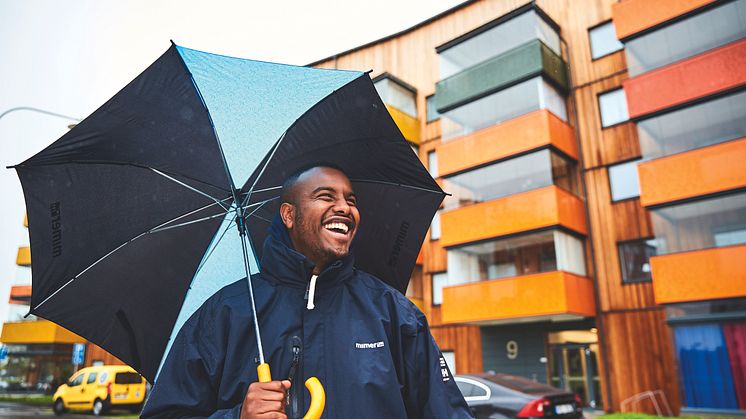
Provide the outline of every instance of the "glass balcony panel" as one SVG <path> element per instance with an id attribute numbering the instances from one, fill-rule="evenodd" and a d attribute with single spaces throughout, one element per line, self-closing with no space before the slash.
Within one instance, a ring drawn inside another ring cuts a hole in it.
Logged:
<path id="1" fill-rule="evenodd" d="M 382 100 L 385 104 L 390 105 L 414 117 L 417 117 L 416 104 L 416 97 L 415 93 L 397 83 L 389 78 L 382 78 L 373 84 Z"/>
<path id="2" fill-rule="evenodd" d="M 491 200 L 555 184 L 577 195 L 579 180 L 575 163 L 547 149 L 496 163 L 443 179 L 444 189 L 453 195 L 446 198 L 444 206 L 446 210 Z"/>
<path id="3" fill-rule="evenodd" d="M 541 109 L 547 109 L 564 121 L 568 121 L 565 101 L 558 91 L 539 76 L 441 114 L 442 141 L 447 141 L 507 120 Z"/>
<path id="4" fill-rule="evenodd" d="M 559 36 L 533 9 L 508 21 L 470 38 L 439 53 L 440 65 L 440 78 L 444 79 L 448 77 L 487 60 L 534 39 L 539 39 L 557 54 L 561 56 Z"/>
<path id="5" fill-rule="evenodd" d="M 554 230 L 525 235 L 466 246 L 448 251 L 448 285 L 454 285 L 471 282 L 496 279 L 561 270 L 581 275 L 586 275 L 583 241 L 563 232 Z"/>
<path id="6" fill-rule="evenodd" d="M 746 37 L 746 0 L 737 0 L 696 15 L 629 41 L 625 44 L 627 60 L 630 76 L 632 77 L 703 52 Z"/>
<path id="7" fill-rule="evenodd" d="M 723 97 L 638 122 L 637 126 L 643 155 L 648 159 L 653 159 L 704 147 L 738 138 L 746 137 L 746 92 L 740 92 L 735 94 Z"/>
<path id="8" fill-rule="evenodd" d="M 658 255 L 735 245 L 746 244 L 746 193 L 739 193 L 730 195 L 656 209 L 651 211 L 651 216 L 658 246 Z"/>

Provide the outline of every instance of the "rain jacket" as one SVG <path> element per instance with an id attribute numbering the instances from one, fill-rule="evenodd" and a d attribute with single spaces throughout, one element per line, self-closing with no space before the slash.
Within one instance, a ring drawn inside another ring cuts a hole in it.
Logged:
<path id="1" fill-rule="evenodd" d="M 262 272 L 252 277 L 265 357 L 271 368 L 273 379 L 292 379 L 286 410 L 288 418 L 303 417 L 310 402 L 310 396 L 303 384 L 308 377 L 317 376 L 326 391 L 326 407 L 322 418 L 467 418 L 472 416 L 430 332 L 425 316 L 402 294 L 373 276 L 355 268 L 352 255 L 334 262 L 319 275 L 315 291 L 315 309 L 307 309 L 308 289 L 313 266 L 306 257 L 292 249 L 286 230 L 275 227 L 265 243 L 261 262 Z M 141 417 L 240 417 L 240 410 L 249 385 L 257 380 L 258 347 L 256 342 L 246 278 L 225 287 L 207 300 L 182 327 L 166 360 Z"/>

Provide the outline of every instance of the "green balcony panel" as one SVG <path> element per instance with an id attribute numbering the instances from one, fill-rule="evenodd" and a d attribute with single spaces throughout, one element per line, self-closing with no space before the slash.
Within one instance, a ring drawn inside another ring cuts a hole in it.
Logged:
<path id="1" fill-rule="evenodd" d="M 444 79 L 436 84 L 435 104 L 438 112 L 443 113 L 467 103 L 506 88 L 540 74 L 566 94 L 568 88 L 568 80 L 566 66 L 562 58 L 539 40 L 534 40 Z"/>

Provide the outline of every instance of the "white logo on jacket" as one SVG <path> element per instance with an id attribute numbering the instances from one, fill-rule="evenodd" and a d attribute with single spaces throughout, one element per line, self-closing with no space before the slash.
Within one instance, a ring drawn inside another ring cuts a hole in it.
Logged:
<path id="1" fill-rule="evenodd" d="M 355 348 L 360 349 L 371 349 L 384 347 L 384 341 L 377 341 L 379 342 L 361 343 L 356 342 L 355 344 Z"/>

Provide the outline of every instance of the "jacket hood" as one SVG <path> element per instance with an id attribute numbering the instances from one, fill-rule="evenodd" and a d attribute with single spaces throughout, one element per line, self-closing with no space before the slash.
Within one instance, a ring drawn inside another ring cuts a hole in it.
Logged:
<path id="1" fill-rule="evenodd" d="M 299 288 L 306 288 L 311 278 L 314 265 L 307 257 L 294 249 L 288 231 L 278 215 L 276 214 L 269 229 L 269 234 L 263 245 L 263 250 L 260 263 L 261 271 L 270 281 L 284 285 Z M 332 263 L 319 274 L 317 288 L 326 288 L 342 282 L 352 276 L 354 268 L 354 257 L 351 252 L 347 256 Z"/>

